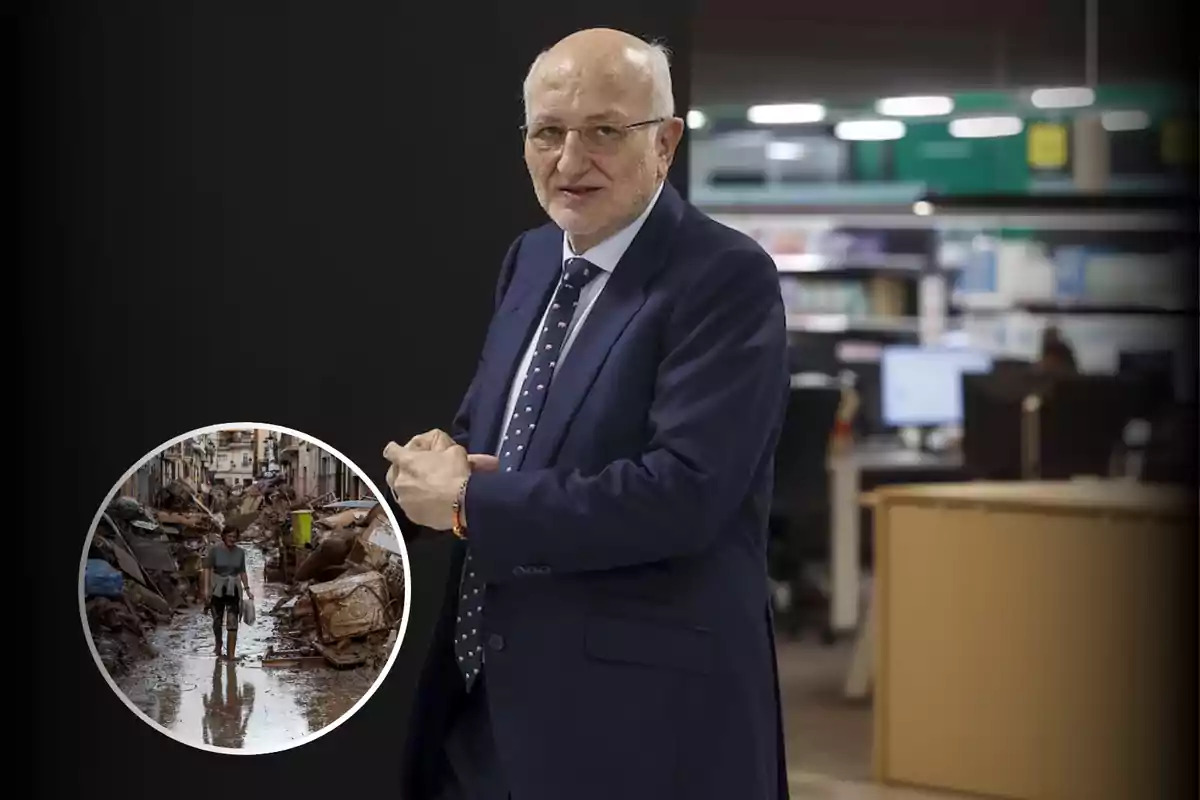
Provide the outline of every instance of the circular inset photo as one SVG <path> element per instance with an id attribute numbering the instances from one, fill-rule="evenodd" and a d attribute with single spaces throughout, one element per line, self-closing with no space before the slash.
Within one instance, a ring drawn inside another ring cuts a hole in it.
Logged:
<path id="1" fill-rule="evenodd" d="M 409 615 L 409 564 L 398 522 L 380 491 L 360 469 L 324 443 L 290 429 L 262 424 L 231 424 L 194 430 L 159 447 L 131 468 L 103 501 L 84 545 L 79 582 L 81 613 L 90 651 L 112 689 L 142 720 L 178 741 L 204 750 L 232 754 L 263 754 L 296 747 L 329 732 L 367 702 L 390 668 L 403 638 Z"/>

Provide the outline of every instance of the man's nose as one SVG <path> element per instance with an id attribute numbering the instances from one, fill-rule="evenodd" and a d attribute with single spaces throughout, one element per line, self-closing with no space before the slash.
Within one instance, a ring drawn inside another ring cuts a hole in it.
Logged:
<path id="1" fill-rule="evenodd" d="M 557 164 L 557 171 L 565 176 L 580 176 L 588 169 L 590 162 L 590 157 L 587 150 L 582 141 L 578 131 L 569 131 L 562 145 Z"/>

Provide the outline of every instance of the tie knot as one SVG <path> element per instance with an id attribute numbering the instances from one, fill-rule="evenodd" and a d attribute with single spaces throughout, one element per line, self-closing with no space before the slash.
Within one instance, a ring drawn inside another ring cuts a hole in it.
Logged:
<path id="1" fill-rule="evenodd" d="M 562 281 L 569 288 L 581 288 L 599 273 L 599 268 L 585 259 L 576 257 L 569 259 L 565 262 Z"/>

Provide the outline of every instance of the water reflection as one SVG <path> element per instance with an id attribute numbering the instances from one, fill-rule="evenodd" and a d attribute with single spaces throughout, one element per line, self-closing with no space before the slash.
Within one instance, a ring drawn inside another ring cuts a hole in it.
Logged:
<path id="1" fill-rule="evenodd" d="M 247 546 L 247 564 L 256 601 L 256 622 L 239 628 L 236 663 L 216 659 L 211 620 L 199 607 L 178 612 L 173 620 L 150 635 L 158 656 L 139 664 L 116 681 L 120 690 L 151 719 L 184 741 L 230 749 L 279 749 L 340 719 L 370 687 L 378 673 L 368 670 L 336 670 L 324 667 L 264 668 L 261 662 L 269 645 L 275 641 L 277 620 L 268 613 L 282 596 L 279 586 L 263 582 L 263 554 L 255 548 Z"/>
<path id="2" fill-rule="evenodd" d="M 238 685 L 237 666 L 235 662 L 214 661 L 211 690 L 204 698 L 204 712 L 202 739 L 205 744 L 232 749 L 242 749 L 245 744 L 247 726 L 253 712 L 255 695 L 254 683 L 247 681 Z"/>

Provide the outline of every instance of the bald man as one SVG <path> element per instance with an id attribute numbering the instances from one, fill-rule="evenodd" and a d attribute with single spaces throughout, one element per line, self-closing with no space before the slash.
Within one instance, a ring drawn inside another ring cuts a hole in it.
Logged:
<path id="1" fill-rule="evenodd" d="M 617 30 L 588 30 L 569 36 L 535 59 L 525 84 L 524 156 L 537 198 L 551 221 L 516 238 L 501 265 L 494 310 L 479 366 L 449 432 L 431 431 L 385 449 L 394 496 L 412 521 L 455 537 L 464 557 L 420 687 L 406 761 L 409 800 L 776 800 L 787 796 L 765 554 L 773 456 L 788 395 L 784 312 L 774 263 L 752 240 L 716 223 L 685 202 L 665 180 L 685 126 L 675 111 L 666 51 Z"/>

